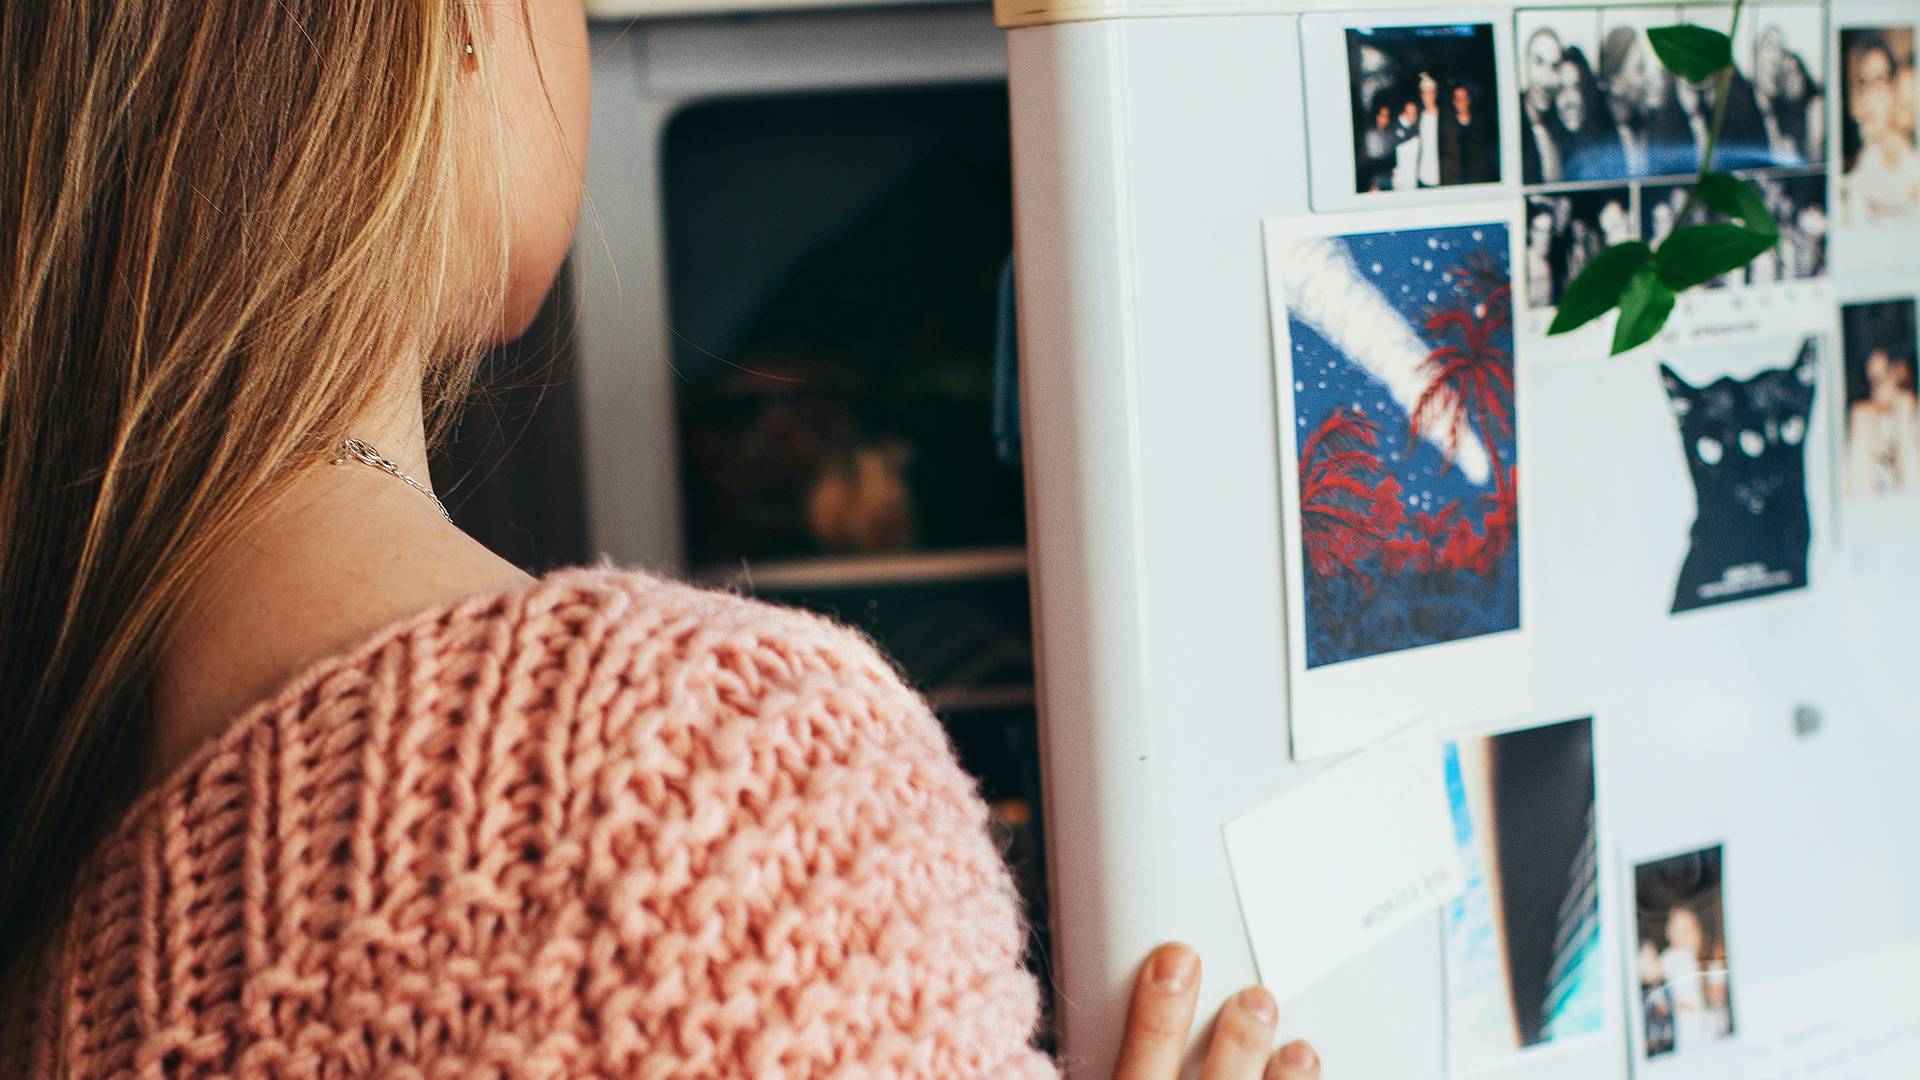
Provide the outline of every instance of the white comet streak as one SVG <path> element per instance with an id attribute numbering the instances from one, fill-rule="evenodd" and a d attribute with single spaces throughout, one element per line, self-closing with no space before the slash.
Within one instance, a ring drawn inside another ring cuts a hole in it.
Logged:
<path id="1" fill-rule="evenodd" d="M 1385 387 L 1402 410 L 1410 415 L 1428 381 L 1420 370 L 1429 350 L 1408 322 L 1362 276 L 1347 254 L 1333 241 L 1317 237 L 1290 237 L 1282 250 L 1279 271 L 1289 314 L 1309 324 L 1347 357 L 1362 366 Z M 1458 444 L 1450 456 L 1467 480 L 1484 487 L 1490 476 L 1489 458 L 1470 425 L 1462 424 Z M 1459 403 L 1453 393 L 1443 390 L 1444 400 L 1423 425 L 1423 437 L 1445 456 L 1450 453 L 1445 441 Z"/>

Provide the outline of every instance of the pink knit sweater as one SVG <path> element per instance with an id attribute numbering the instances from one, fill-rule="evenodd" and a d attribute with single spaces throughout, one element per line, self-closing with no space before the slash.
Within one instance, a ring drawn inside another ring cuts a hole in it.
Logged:
<path id="1" fill-rule="evenodd" d="M 862 637 L 823 619 L 602 564 L 553 572 L 531 587 L 469 598 L 391 626 L 350 652 L 316 663 L 141 799 L 96 854 L 46 968 L 28 1074 L 39 1077 L 538 1078 L 819 1077 L 1038 1078 L 1058 1075 L 1030 1043 L 1039 992 L 1023 967 L 1015 892 L 985 833 L 985 808 L 930 711 Z"/>

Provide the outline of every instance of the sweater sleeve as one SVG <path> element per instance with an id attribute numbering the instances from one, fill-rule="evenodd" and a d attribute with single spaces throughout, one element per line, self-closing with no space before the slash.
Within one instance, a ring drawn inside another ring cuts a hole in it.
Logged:
<path id="1" fill-rule="evenodd" d="M 607 724 L 605 746 L 623 748 L 602 769 L 603 813 L 589 841 L 590 895 L 606 916 L 589 943 L 582 1005 L 599 1018 L 602 1069 L 621 1076 L 1025 1078 L 1058 1077 L 1056 1067 L 1031 1045 L 1040 1005 L 1038 984 L 1022 964 L 1023 929 L 1012 879 L 987 836 L 987 810 L 927 705 L 864 638 L 823 618 L 716 595 L 698 616 L 662 628 L 619 690 L 587 712 Z"/>

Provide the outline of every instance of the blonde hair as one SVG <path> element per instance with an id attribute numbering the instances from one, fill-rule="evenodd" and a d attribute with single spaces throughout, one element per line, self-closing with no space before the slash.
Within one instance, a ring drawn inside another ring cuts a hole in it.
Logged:
<path id="1" fill-rule="evenodd" d="M 437 441 L 497 326 L 508 277 L 503 132 L 477 0 L 36 0 L 0 5 L 0 608 L 8 619 L 0 679 L 0 971 L 17 974 L 92 844 L 137 785 L 149 736 L 148 692 L 157 648 L 236 525 L 278 495 L 293 471 L 324 456 L 390 378 L 423 378 L 430 435 Z"/>

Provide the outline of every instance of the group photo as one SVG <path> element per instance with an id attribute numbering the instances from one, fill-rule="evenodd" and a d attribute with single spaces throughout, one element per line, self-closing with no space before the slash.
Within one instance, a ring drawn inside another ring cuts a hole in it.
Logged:
<path id="1" fill-rule="evenodd" d="M 1647 28 L 1676 21 L 1670 10 L 1572 10 L 1523 13 L 1516 22 L 1522 181 L 1537 184 L 1684 175 L 1697 172 L 1718 104 L 1714 84 L 1694 85 L 1664 69 L 1646 37 Z M 1742 26 L 1734 40 L 1735 71 L 1729 83 L 1715 166 L 1726 169 L 1808 166 L 1825 161 L 1826 114 L 1821 12 L 1816 6 L 1768 9 L 1755 26 Z"/>
<path id="2" fill-rule="evenodd" d="M 1556 305 L 1569 284 L 1603 248 L 1641 238 L 1632 206 L 1633 192 L 1626 186 L 1527 195 L 1526 199 L 1526 246 L 1528 303 L 1535 309 Z"/>
<path id="3" fill-rule="evenodd" d="M 1501 157 L 1498 115 L 1492 91 L 1496 81 L 1492 26 L 1488 24 L 1348 29 L 1346 33 L 1353 121 L 1355 192 L 1404 192 L 1426 188 L 1499 182 Z"/>

